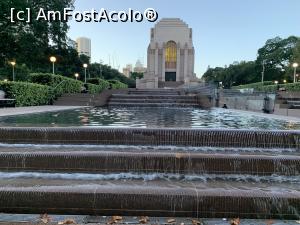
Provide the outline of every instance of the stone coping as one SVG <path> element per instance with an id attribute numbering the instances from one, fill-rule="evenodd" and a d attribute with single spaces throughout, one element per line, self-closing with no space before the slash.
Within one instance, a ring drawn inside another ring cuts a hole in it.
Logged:
<path id="1" fill-rule="evenodd" d="M 82 108 L 84 108 L 84 106 L 57 106 L 47 105 L 45 106 L 36 106 L 26 107 L 4 108 L 0 108 L 0 117 L 5 116 L 11 116 L 29 114 L 40 113 L 47 112 L 51 112 L 67 110 Z"/>
<path id="2" fill-rule="evenodd" d="M 173 216 L 196 217 L 228 217 L 235 216 L 243 218 L 288 218 L 299 219 L 299 215 L 295 214 L 300 208 L 300 197 L 299 193 L 277 192 L 270 192 L 254 190 L 220 190 L 216 189 L 204 190 L 193 188 L 164 188 L 144 186 L 140 187 L 122 185 L 112 186 L 101 185 L 97 186 L 85 185 L 81 187 L 74 186 L 48 187 L 36 186 L 38 187 L 0 187 L 0 201 L 1 199 L 0 211 L 7 213 L 42 213 L 46 212 L 50 213 L 85 214 L 93 215 L 101 213 L 104 215 L 116 215 L 129 216 L 133 215 L 144 216 Z"/>
<path id="3" fill-rule="evenodd" d="M 157 152 L 135 152 L 87 151 L 77 152 L 72 151 L 64 152 L 53 152 L 50 147 L 47 152 L 43 151 L 29 152 L 19 150 L 14 152 L 0 152 L 0 170 L 5 171 L 18 171 L 61 172 L 103 173 L 122 173 L 126 172 L 145 173 L 165 173 L 188 174 L 240 174 L 261 175 L 265 176 L 269 175 L 281 175 L 296 176 L 300 174 L 300 156 L 283 156 L 243 155 L 217 154 L 216 155 L 197 153 L 181 153 L 171 152 L 167 153 Z"/>

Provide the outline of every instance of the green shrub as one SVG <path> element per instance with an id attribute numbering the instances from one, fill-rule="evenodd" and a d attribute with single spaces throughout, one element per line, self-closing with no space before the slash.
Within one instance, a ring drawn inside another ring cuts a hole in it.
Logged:
<path id="1" fill-rule="evenodd" d="M 279 85 L 280 88 L 284 88 L 288 91 L 300 91 L 300 83 L 298 82 L 296 83 L 291 83 L 283 84 Z"/>
<path id="2" fill-rule="evenodd" d="M 258 83 L 255 83 L 246 85 L 242 85 L 234 87 L 235 89 L 252 88 L 253 88 L 258 91 L 273 92 L 274 92 L 280 88 L 284 88 L 288 91 L 300 91 L 300 82 L 296 83 L 291 83 L 275 85 L 272 83 L 268 82 L 269 84 L 273 84 L 271 85 L 258 85 Z"/>
<path id="3" fill-rule="evenodd" d="M 108 81 L 111 85 L 112 89 L 120 89 L 127 88 L 129 87 L 125 84 L 117 80 L 108 80 Z"/>
<path id="4" fill-rule="evenodd" d="M 33 106 L 50 104 L 53 98 L 52 91 L 51 93 L 50 87 L 43 85 L 36 84 L 25 82 L 6 82 L 2 81 L 1 83 L 0 81 L 0 89 L 4 91 L 6 94 L 6 98 L 11 98 L 16 100 L 16 106 Z"/>
<path id="5" fill-rule="evenodd" d="M 103 91 L 103 90 L 102 86 L 89 83 L 86 83 L 85 85 L 86 89 L 87 87 L 88 93 L 93 94 L 99 93 Z"/>
<path id="6" fill-rule="evenodd" d="M 267 81 L 263 82 L 264 83 L 260 82 L 254 83 L 242 85 L 231 87 L 234 89 L 242 89 L 253 88 L 257 90 L 258 89 L 264 86 L 272 85 L 275 84 L 271 81 Z"/>
<path id="7" fill-rule="evenodd" d="M 30 78 L 31 82 L 49 86 L 51 87 L 53 91 L 55 96 L 58 97 L 65 93 L 80 93 L 83 85 L 84 84 L 80 81 L 75 80 L 71 78 L 63 77 L 65 76 L 56 75 L 45 73 L 32 73 L 34 74 L 30 74 Z"/>
<path id="8" fill-rule="evenodd" d="M 261 86 L 255 89 L 255 90 L 259 91 L 268 92 L 276 92 L 274 91 L 278 90 L 278 85 L 268 85 L 264 86 Z"/>
<path id="9" fill-rule="evenodd" d="M 92 84 L 97 85 L 101 87 L 101 91 L 105 89 L 108 89 L 110 85 L 111 84 L 107 81 L 99 78 L 90 78 L 92 79 L 88 79 L 87 82 Z"/>

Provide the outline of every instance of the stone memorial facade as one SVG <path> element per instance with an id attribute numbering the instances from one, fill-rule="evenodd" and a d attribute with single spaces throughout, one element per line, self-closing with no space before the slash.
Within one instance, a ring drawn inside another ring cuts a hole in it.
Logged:
<path id="1" fill-rule="evenodd" d="M 147 57 L 147 71 L 142 79 L 137 79 L 136 83 L 138 89 L 149 88 L 177 87 L 186 84 L 197 83 L 198 80 L 194 72 L 195 53 L 193 43 L 193 35 L 192 30 L 186 23 L 179 19 L 175 18 L 161 19 L 151 30 L 151 40 L 148 48 Z"/>

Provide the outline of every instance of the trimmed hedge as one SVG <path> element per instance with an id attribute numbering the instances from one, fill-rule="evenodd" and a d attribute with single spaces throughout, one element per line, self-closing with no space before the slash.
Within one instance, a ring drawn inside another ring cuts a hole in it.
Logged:
<path id="1" fill-rule="evenodd" d="M 30 106 L 45 105 L 50 104 L 53 98 L 52 91 L 51 93 L 50 87 L 44 85 L 36 84 L 25 82 L 11 82 L 7 81 L 9 82 L 0 82 L 0 89 L 4 91 L 6 94 L 6 98 L 11 98 L 16 100 L 16 106 Z"/>
<path id="2" fill-rule="evenodd" d="M 93 94 L 99 93 L 103 91 L 103 90 L 102 86 L 89 83 L 86 83 L 85 85 L 86 89 L 87 87 L 88 93 Z"/>
<path id="3" fill-rule="evenodd" d="M 108 89 L 110 85 L 111 84 L 107 81 L 99 78 L 90 78 L 92 79 L 88 79 L 87 82 L 92 84 L 100 86 L 102 88 L 101 91 L 105 89 Z"/>
<path id="4" fill-rule="evenodd" d="M 247 85 L 243 85 L 237 86 L 233 89 L 253 88 L 258 91 L 273 92 L 274 92 L 280 88 L 285 88 L 285 90 L 290 91 L 300 91 L 300 82 L 296 83 L 292 83 L 282 84 L 274 85 L 272 82 L 272 85 L 267 85 L 261 86 L 263 85 L 257 85 L 257 83 Z M 248 87 L 245 87 L 246 86 Z"/>
<path id="5" fill-rule="evenodd" d="M 296 82 L 298 83 L 294 83 L 280 84 L 279 86 L 280 88 L 284 88 L 288 91 L 300 91 L 300 82 Z"/>
<path id="6" fill-rule="evenodd" d="M 58 75 L 55 75 L 47 73 L 32 73 L 34 74 L 30 74 L 30 78 L 31 82 L 50 86 L 54 92 L 54 96 L 58 97 L 65 93 L 80 93 L 83 85 L 82 81 L 78 81 L 73 79 Z"/>
<path id="7" fill-rule="evenodd" d="M 254 89 L 258 91 L 269 92 L 274 92 L 278 90 L 278 85 L 274 85 L 275 84 L 271 85 L 261 86 L 257 88 Z"/>
<path id="8" fill-rule="evenodd" d="M 128 88 L 128 85 L 125 84 L 117 80 L 108 80 L 108 81 L 111 85 L 112 89 L 119 89 Z"/>
<path id="9" fill-rule="evenodd" d="M 234 89 L 244 89 L 251 88 L 258 89 L 264 86 L 274 85 L 273 84 L 275 83 L 271 81 L 266 81 L 262 83 L 263 82 L 260 82 L 254 83 L 242 85 L 231 87 Z"/>

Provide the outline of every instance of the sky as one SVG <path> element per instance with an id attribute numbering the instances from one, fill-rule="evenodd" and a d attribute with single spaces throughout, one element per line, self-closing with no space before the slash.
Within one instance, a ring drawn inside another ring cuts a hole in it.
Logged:
<path id="1" fill-rule="evenodd" d="M 81 11 L 104 8 L 108 10 L 128 10 L 128 8 L 143 11 L 148 8 L 154 8 L 158 13 L 159 19 L 164 18 L 179 18 L 186 22 L 193 31 L 193 41 L 195 49 L 195 72 L 200 78 L 208 67 L 215 67 L 228 65 L 236 61 L 249 60 L 255 60 L 257 55 L 257 50 L 263 46 L 268 39 L 278 36 L 285 38 L 291 35 L 300 36 L 300 0 L 75 0 L 75 10 Z M 99 62 L 101 59 L 105 64 L 109 64 L 120 70 L 129 63 L 134 65 L 138 59 L 142 60 L 146 67 L 147 59 L 147 50 L 150 40 L 150 28 L 154 27 L 155 23 L 145 21 L 141 23 L 109 23 L 105 22 L 99 23 L 78 23 L 71 20 L 70 24 L 69 36 L 74 40 L 78 37 L 89 37 L 92 41 L 92 62 Z"/>

